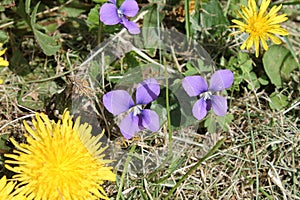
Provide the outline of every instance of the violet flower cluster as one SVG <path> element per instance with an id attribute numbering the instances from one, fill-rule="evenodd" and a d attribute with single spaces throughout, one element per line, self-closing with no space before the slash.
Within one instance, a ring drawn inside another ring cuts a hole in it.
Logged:
<path id="1" fill-rule="evenodd" d="M 105 3 L 101 6 L 99 14 L 100 16 L 100 21 L 101 21 L 106 25 L 113 25 L 120 24 L 124 26 L 131 34 L 139 34 L 140 30 L 136 23 L 128 20 L 129 17 L 133 17 L 138 13 L 139 9 L 137 2 L 134 0 L 125 0 L 121 5 L 119 9 L 116 4 L 116 0 L 109 0 L 108 3 Z"/>
<path id="2" fill-rule="evenodd" d="M 126 90 L 116 90 L 106 93 L 103 97 L 103 104 L 108 111 L 114 115 L 118 115 L 129 110 L 131 112 L 123 118 L 119 126 L 122 134 L 126 139 L 130 139 L 138 132 L 144 129 L 146 129 L 156 133 L 160 127 L 159 117 L 156 112 L 149 109 L 145 109 L 146 105 L 157 99 L 160 93 L 160 87 L 158 82 L 153 78 L 149 78 L 138 84 L 136 89 L 135 102 Z M 227 102 L 226 98 L 214 94 L 230 87 L 233 83 L 234 78 L 233 73 L 229 70 L 218 70 L 211 77 L 209 86 L 204 78 L 200 76 L 188 76 L 183 79 L 182 84 L 183 88 L 190 97 L 198 96 L 201 98 L 195 102 L 192 111 L 193 115 L 196 119 L 201 120 L 205 117 L 211 108 L 215 114 L 219 116 L 224 116 L 227 111 Z"/>

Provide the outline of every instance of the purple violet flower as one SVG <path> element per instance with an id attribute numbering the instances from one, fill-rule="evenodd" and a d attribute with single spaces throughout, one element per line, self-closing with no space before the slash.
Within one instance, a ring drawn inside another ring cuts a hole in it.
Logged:
<path id="1" fill-rule="evenodd" d="M 134 0 L 125 0 L 121 5 L 119 9 L 116 4 L 116 0 L 109 0 L 109 3 L 104 3 L 100 9 L 99 16 L 100 14 L 100 21 L 101 21 L 106 25 L 113 25 L 120 24 L 124 26 L 131 34 L 139 34 L 140 30 L 136 23 L 128 20 L 129 17 L 133 17 L 138 13 L 139 9 L 137 2 Z"/>
<path id="2" fill-rule="evenodd" d="M 117 90 L 111 91 L 107 93 L 103 96 L 103 103 L 105 107 L 108 111 L 114 115 L 118 115 L 126 111 L 131 110 L 131 112 L 121 120 L 120 127 L 121 132 L 126 139 L 131 139 L 135 133 L 141 130 L 146 129 L 155 132 L 159 130 L 159 117 L 156 112 L 149 109 L 143 109 L 143 105 L 149 104 L 157 98 L 160 93 L 160 87 L 157 81 L 153 77 L 143 81 L 137 85 L 136 92 L 136 102 L 135 104 L 132 98 L 127 91 L 123 90 Z"/>
<path id="3" fill-rule="evenodd" d="M 192 110 L 194 117 L 200 120 L 204 118 L 209 110 L 212 109 L 216 115 L 220 116 L 224 116 L 227 111 L 227 99 L 221 96 L 213 95 L 213 93 L 218 92 L 224 90 L 228 88 L 233 84 L 234 78 L 233 73 L 229 70 L 217 70 L 212 76 L 210 80 L 210 84 L 209 88 L 205 79 L 200 76 L 188 76 L 183 79 L 182 84 L 184 89 L 190 97 L 196 96 L 200 95 L 200 99 L 196 101 L 194 105 Z"/>

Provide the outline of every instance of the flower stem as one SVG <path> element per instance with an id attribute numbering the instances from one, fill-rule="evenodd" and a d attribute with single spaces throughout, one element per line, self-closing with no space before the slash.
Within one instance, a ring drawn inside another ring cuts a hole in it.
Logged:
<path id="1" fill-rule="evenodd" d="M 223 143 L 225 140 L 225 138 L 222 138 L 222 139 L 218 141 L 214 147 L 203 157 L 192 167 L 190 169 L 175 185 L 168 193 L 165 199 L 166 200 L 168 200 L 175 190 L 179 187 L 181 183 L 187 179 L 189 175 L 193 173 L 199 166 L 202 162 L 203 162 L 208 158 L 214 154 Z"/>
<path id="2" fill-rule="evenodd" d="M 165 66 L 165 76 L 166 92 L 166 102 L 167 118 L 168 135 L 169 143 L 169 151 L 170 153 L 174 152 L 172 150 L 173 145 L 172 142 L 172 135 L 171 118 L 170 113 L 169 96 L 169 83 L 168 78 L 169 78 L 167 70 L 167 66 Z"/>
<path id="3" fill-rule="evenodd" d="M 99 45 L 101 42 L 102 33 L 103 23 L 100 23 L 98 28 L 97 41 Z"/>
<path id="4" fill-rule="evenodd" d="M 191 34 L 190 21 L 189 5 L 189 0 L 185 0 L 184 2 L 185 18 L 185 25 L 187 40 L 189 41 L 191 37 Z"/>
<path id="5" fill-rule="evenodd" d="M 135 150 L 136 146 L 134 143 L 131 147 L 129 154 L 125 162 L 124 169 L 121 177 L 120 184 L 119 186 L 117 195 L 116 200 L 119 200 L 121 195 L 123 186 L 125 181 L 125 176 L 127 172 L 129 164 L 130 161 Z"/>
<path id="6" fill-rule="evenodd" d="M 164 65 L 165 84 L 166 86 L 166 101 L 167 119 L 168 136 L 169 142 L 169 156 L 172 155 L 173 151 L 172 146 L 173 148 L 172 137 L 172 133 L 171 120 L 170 113 L 169 96 L 169 84 L 168 77 L 169 79 L 168 69 L 166 65 Z M 157 8 L 157 13 L 156 11 L 157 17 L 157 26 L 158 34 L 159 38 L 161 38 L 160 25 L 160 20 L 159 9 L 160 9 L 158 5 Z M 159 61 L 160 65 L 162 62 L 161 45 L 159 42 Z"/>

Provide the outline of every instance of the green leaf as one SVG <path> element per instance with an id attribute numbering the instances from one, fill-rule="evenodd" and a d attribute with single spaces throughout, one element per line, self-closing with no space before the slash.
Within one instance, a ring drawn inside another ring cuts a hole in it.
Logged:
<path id="1" fill-rule="evenodd" d="M 238 56 L 238 63 L 242 66 L 240 66 L 243 73 L 250 73 L 253 69 L 253 63 L 251 59 L 250 59 L 248 54 L 243 53 L 239 53 Z"/>
<path id="2" fill-rule="evenodd" d="M 296 69 L 297 69 L 298 64 L 295 60 L 290 51 L 289 52 L 286 59 L 285 60 L 281 69 L 281 75 L 283 79 L 283 80 L 288 81 L 290 80 L 292 71 Z"/>
<path id="3" fill-rule="evenodd" d="M 184 76 L 189 76 L 193 75 L 198 74 L 198 70 L 189 62 L 188 61 L 186 65 L 187 69 L 184 73 L 183 72 Z"/>
<path id="4" fill-rule="evenodd" d="M 36 15 L 40 2 L 34 7 L 34 8 L 31 15 L 31 22 L 30 20 L 32 30 L 33 30 L 35 37 L 36 38 L 38 43 L 42 49 L 44 53 L 45 54 L 49 56 L 53 55 L 58 51 L 59 47 L 59 46 L 54 38 L 45 34 L 38 30 L 37 31 L 37 26 L 39 25 L 35 25 L 36 21 Z"/>
<path id="5" fill-rule="evenodd" d="M 205 28 L 210 28 L 218 26 L 223 26 L 216 31 L 220 32 L 218 31 L 222 32 L 225 30 L 227 25 L 229 24 L 227 19 L 224 15 L 224 13 L 220 4 L 219 1 L 215 0 L 211 0 L 206 3 L 203 4 L 203 9 L 202 16 L 203 24 Z"/>
<path id="6" fill-rule="evenodd" d="M 288 105 L 288 97 L 282 94 L 283 93 L 273 92 L 270 96 L 271 103 L 270 101 L 269 104 L 272 110 L 273 109 L 278 110 L 278 111 L 282 109 L 283 108 Z"/>
<path id="7" fill-rule="evenodd" d="M 59 45 L 55 45 L 57 44 L 55 40 L 51 37 L 35 29 L 33 29 L 35 37 L 37 40 L 44 53 L 49 56 L 53 55 L 59 50 L 60 46 Z"/>
<path id="8" fill-rule="evenodd" d="M 247 79 L 249 82 L 247 86 L 250 90 L 253 90 L 260 87 L 260 82 L 259 82 L 256 74 L 252 71 L 250 73 L 246 74 L 244 74 L 246 80 Z"/>
<path id="9" fill-rule="evenodd" d="M 36 22 L 36 16 L 38 8 L 40 4 L 40 2 L 38 2 L 36 6 L 34 8 L 31 15 L 31 21 L 30 22 L 32 27 Z"/>
<path id="10" fill-rule="evenodd" d="M 161 22 L 162 22 L 163 18 L 164 18 L 164 14 L 162 13 L 157 14 L 158 11 L 157 6 L 159 5 L 155 4 L 151 4 L 149 5 L 144 7 L 143 10 L 148 10 L 147 14 L 145 14 L 143 22 L 143 27 L 157 27 L 157 24 Z"/>
<path id="11" fill-rule="evenodd" d="M 25 3 L 25 13 L 29 15 L 30 13 L 30 8 L 31 0 L 26 0 Z M 39 1 L 38 5 L 40 3 Z"/>
<path id="12" fill-rule="evenodd" d="M 24 98 L 20 99 L 19 98 L 18 104 L 20 104 L 20 105 L 33 110 L 40 110 L 44 108 L 44 102 L 42 101 L 36 101 L 29 97 Z"/>
<path id="13" fill-rule="evenodd" d="M 82 13 L 86 11 L 83 9 L 71 7 L 63 7 L 61 10 L 62 12 L 67 13 L 68 17 L 77 17 Z"/>
<path id="14" fill-rule="evenodd" d="M 16 13 L 19 15 L 28 23 L 29 20 L 27 19 L 29 18 L 25 11 L 25 5 L 23 0 L 20 0 L 19 3 L 18 7 L 17 8 Z"/>
<path id="15" fill-rule="evenodd" d="M 206 118 L 204 125 L 207 129 L 208 132 L 211 133 L 211 134 L 216 132 L 216 121 L 215 117 L 211 116 L 213 115 L 211 114 L 207 117 Z"/>
<path id="16" fill-rule="evenodd" d="M 2 30 L 0 30 L 0 43 L 2 43 L 3 44 L 8 42 L 9 38 L 8 34 L 4 31 Z"/>
<path id="17" fill-rule="evenodd" d="M 153 56 L 156 54 L 156 50 L 159 45 L 164 45 L 159 43 L 160 40 L 158 34 L 159 29 L 156 29 L 158 23 L 161 23 L 164 17 L 165 16 L 161 13 L 157 14 L 158 11 L 157 6 L 159 5 L 155 4 L 150 4 L 150 5 L 143 8 L 143 10 L 148 10 L 147 14 L 145 14 L 143 22 L 143 27 L 142 32 L 144 44 L 144 47 L 146 47 L 149 55 Z"/>
<path id="18" fill-rule="evenodd" d="M 20 92 L 18 98 L 18 103 L 23 106 L 30 109 L 35 110 L 40 110 L 44 108 L 45 108 L 45 103 L 49 101 L 49 96 L 53 96 L 52 95 L 57 93 L 57 91 L 62 88 L 60 88 L 55 81 L 45 81 L 47 82 L 37 83 L 36 84 L 37 87 L 34 90 L 30 91 L 28 89 L 24 84 L 24 86 Z M 67 100 L 65 98 L 58 103 L 62 103 Z M 71 101 L 66 101 L 69 102 Z"/>
<path id="19" fill-rule="evenodd" d="M 99 11 L 100 5 L 96 5 L 95 7 L 91 9 L 88 15 L 87 22 L 88 25 L 90 30 L 94 28 L 99 27 Z"/>
<path id="20" fill-rule="evenodd" d="M 261 85 L 268 85 L 269 83 L 269 81 L 264 77 L 259 77 L 258 80 Z"/>
<path id="21" fill-rule="evenodd" d="M 224 116 L 216 116 L 216 119 L 219 125 L 221 126 L 222 130 L 227 131 L 228 131 L 228 129 L 227 124 L 231 123 L 234 118 L 235 117 L 231 114 L 227 114 Z"/>
<path id="22" fill-rule="evenodd" d="M 108 1 L 106 0 L 93 0 L 93 2 L 101 4 L 99 3 L 103 4 L 101 3 L 106 3 Z"/>
<path id="23" fill-rule="evenodd" d="M 289 80 L 291 76 L 291 74 L 290 74 L 293 70 L 297 68 L 297 64 L 292 55 L 290 51 L 284 47 L 280 45 L 274 45 L 269 48 L 269 50 L 264 54 L 263 59 L 263 63 L 265 71 L 268 76 L 273 84 L 277 87 L 282 87 L 282 78 L 285 80 Z"/>
<path id="24" fill-rule="evenodd" d="M 10 149 L 11 148 L 6 145 L 6 141 L 9 140 L 10 135 L 8 134 L 3 134 L 1 135 L 0 136 L 0 149 L 3 151 L 9 151 Z M 0 157 L 0 159 L 2 163 L 2 159 Z"/>

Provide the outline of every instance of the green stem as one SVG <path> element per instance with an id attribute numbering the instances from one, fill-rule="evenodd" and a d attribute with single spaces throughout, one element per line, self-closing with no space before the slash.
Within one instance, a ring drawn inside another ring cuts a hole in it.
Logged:
<path id="1" fill-rule="evenodd" d="M 101 42 L 102 35 L 103 23 L 100 23 L 99 25 L 97 39 L 98 44 L 102 43 Z"/>
<path id="2" fill-rule="evenodd" d="M 184 2 L 185 16 L 185 25 L 186 31 L 187 41 L 188 39 L 188 42 L 191 37 L 190 21 L 189 5 L 189 0 L 185 0 Z"/>
<path id="3" fill-rule="evenodd" d="M 248 104 L 246 104 L 247 113 L 248 121 L 249 124 L 251 128 L 250 130 L 251 134 L 251 140 L 253 151 L 255 164 L 256 180 L 256 199 L 259 199 L 259 178 L 258 174 L 257 157 L 255 144 L 255 140 L 253 131 L 252 126 L 253 128 L 252 124 L 249 111 L 248 110 Z"/>
<path id="4" fill-rule="evenodd" d="M 174 152 L 172 150 L 173 145 L 172 136 L 171 117 L 170 114 L 169 95 L 169 83 L 168 78 L 169 78 L 167 70 L 167 66 L 165 66 L 165 75 L 166 91 L 166 102 L 167 118 L 168 135 L 169 139 L 169 151 L 170 153 Z"/>
<path id="5" fill-rule="evenodd" d="M 134 151 L 135 151 L 136 146 L 134 143 L 131 147 L 129 154 L 125 162 L 124 168 L 121 178 L 119 187 L 117 195 L 116 200 L 119 200 L 121 195 L 123 186 L 125 181 L 125 177 L 128 169 L 129 163 L 132 157 Z"/>
<path id="6" fill-rule="evenodd" d="M 203 157 L 192 167 L 190 169 L 175 185 L 168 193 L 165 199 L 166 200 L 168 200 L 175 190 L 179 187 L 181 183 L 187 179 L 189 175 L 193 173 L 199 166 L 199 165 L 216 152 L 221 145 L 222 145 L 225 140 L 225 138 L 219 140 L 213 148 Z"/>

